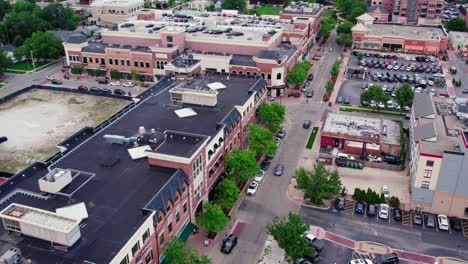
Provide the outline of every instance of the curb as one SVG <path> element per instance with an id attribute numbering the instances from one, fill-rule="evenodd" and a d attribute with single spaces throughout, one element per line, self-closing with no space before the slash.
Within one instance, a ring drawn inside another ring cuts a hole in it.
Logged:
<path id="1" fill-rule="evenodd" d="M 331 206 L 325 207 L 320 207 L 316 206 L 303 203 L 301 203 L 302 206 L 315 209 L 321 210 L 326 211 L 324 210 L 328 210 L 332 207 Z"/>

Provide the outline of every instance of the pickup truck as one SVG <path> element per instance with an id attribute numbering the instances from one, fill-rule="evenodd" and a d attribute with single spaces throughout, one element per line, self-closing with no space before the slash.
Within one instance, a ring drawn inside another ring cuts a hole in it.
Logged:
<path id="1" fill-rule="evenodd" d="M 313 235 L 309 233 L 306 232 L 304 235 L 309 244 L 309 246 L 313 246 L 314 247 L 316 251 L 320 252 L 325 246 L 325 242 L 322 240 L 318 239 Z"/>

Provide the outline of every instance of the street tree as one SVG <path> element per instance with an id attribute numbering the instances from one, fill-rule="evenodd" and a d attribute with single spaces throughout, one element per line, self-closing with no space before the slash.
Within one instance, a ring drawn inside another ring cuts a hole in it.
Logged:
<path id="1" fill-rule="evenodd" d="M 304 69 L 300 68 L 294 69 L 293 67 L 293 70 L 288 74 L 287 78 L 287 82 L 292 85 L 293 85 L 296 87 L 304 82 L 307 77 L 307 73 Z"/>
<path id="2" fill-rule="evenodd" d="M 210 203 L 205 203 L 203 206 L 203 213 L 196 218 L 197 225 L 208 230 L 212 233 L 217 233 L 223 230 L 229 221 L 229 217 L 227 217 L 223 211 L 217 206 Z"/>
<path id="3" fill-rule="evenodd" d="M 33 33 L 31 37 L 25 40 L 22 46 L 18 55 L 29 57 L 33 56 L 34 58 L 39 60 L 54 59 L 63 53 L 63 46 L 61 41 L 55 37 L 52 33 L 48 32 L 43 32 L 40 31 Z"/>
<path id="4" fill-rule="evenodd" d="M 296 188 L 303 191 L 305 195 L 305 198 L 309 199 L 311 203 L 318 205 L 323 205 L 323 199 L 329 199 L 335 195 L 340 193 L 342 185 L 338 171 L 333 171 L 327 170 L 323 164 L 318 164 L 318 163 L 314 165 L 314 171 L 308 171 L 302 167 L 296 170 L 294 177 L 296 180 L 297 184 Z"/>
<path id="5" fill-rule="evenodd" d="M 460 18 L 461 17 L 457 17 L 455 18 L 450 20 L 446 23 L 446 27 L 448 31 L 462 31 L 462 32 L 466 30 L 466 25 L 464 19 Z"/>
<path id="6" fill-rule="evenodd" d="M 276 143 L 273 139 L 273 133 L 270 131 L 257 125 L 249 125 L 249 133 L 248 137 L 249 149 L 255 152 L 256 156 L 260 157 L 266 154 L 275 154 L 277 147 Z"/>
<path id="7" fill-rule="evenodd" d="M 240 191 L 239 189 L 233 181 L 227 178 L 224 178 L 215 188 L 214 193 L 215 197 L 214 202 L 220 206 L 225 209 L 230 209 L 233 207 L 240 196 Z"/>
<path id="8" fill-rule="evenodd" d="M 351 22 L 347 21 L 343 23 L 339 25 L 338 24 L 337 30 L 336 30 L 338 34 L 350 34 L 351 32 L 351 28 L 355 25 Z"/>
<path id="9" fill-rule="evenodd" d="M 324 39 L 327 39 L 330 35 L 336 24 L 336 20 L 332 18 L 326 18 L 324 19 L 323 19 L 320 27 L 319 30 L 320 33 Z"/>
<path id="10" fill-rule="evenodd" d="M 260 118 L 260 122 L 265 126 L 272 132 L 277 132 L 284 120 L 285 120 L 285 116 L 286 110 L 284 106 L 277 102 L 274 102 L 270 104 L 266 103 L 263 103 L 258 110 L 258 114 Z"/>
<path id="11" fill-rule="evenodd" d="M 0 21 L 2 21 L 5 15 L 11 11 L 11 6 L 9 2 L 10 1 L 0 1 Z"/>
<path id="12" fill-rule="evenodd" d="M 199 256 L 197 251 L 193 249 L 187 249 L 182 241 L 175 237 L 167 242 L 166 246 L 164 250 L 164 263 L 171 264 L 210 264 L 211 260 L 206 256 Z"/>
<path id="13" fill-rule="evenodd" d="M 287 256 L 294 260 L 302 257 L 306 255 L 311 256 L 314 252 L 314 248 L 308 245 L 306 238 L 304 237 L 304 233 L 309 230 L 309 226 L 303 222 L 303 220 L 297 215 L 290 212 L 287 217 L 283 218 L 276 222 L 267 226 L 267 232 L 274 237 L 278 244 L 280 248 L 284 249 Z"/>
<path id="14" fill-rule="evenodd" d="M 68 7 L 64 7 L 61 3 L 55 2 L 57 3 L 51 3 L 42 9 L 41 15 L 40 17 L 49 23 L 52 28 L 58 28 L 66 30 L 75 30 L 78 25 L 80 21 L 80 17 L 74 13 L 73 9 Z"/>
<path id="15" fill-rule="evenodd" d="M 0 75 L 2 75 L 5 71 L 7 68 L 11 63 L 10 59 L 7 57 L 5 51 L 1 50 L 0 51 Z"/>
<path id="16" fill-rule="evenodd" d="M 241 11 L 245 10 L 246 6 L 245 1 L 243 0 L 226 0 L 222 2 L 221 7 L 224 9 L 236 10 Z"/>
<path id="17" fill-rule="evenodd" d="M 376 103 L 373 105 L 373 109 L 378 108 L 377 104 L 380 103 L 386 103 L 389 99 L 390 98 L 383 90 L 381 86 L 380 86 L 375 85 L 371 86 L 365 91 L 361 93 L 361 101 L 365 101 L 370 102 L 372 101 Z"/>
<path id="18" fill-rule="evenodd" d="M 328 92 L 332 92 L 334 88 L 334 86 L 332 82 L 330 81 L 332 80 L 328 80 L 326 84 L 326 87 L 325 87 Z"/>
<path id="19" fill-rule="evenodd" d="M 260 170 L 255 158 L 255 152 L 249 150 L 245 150 L 235 149 L 231 154 L 227 155 L 226 160 L 227 169 L 226 171 L 228 175 L 236 184 L 241 185 L 245 183 L 248 179 L 253 178 L 256 173 Z"/>
<path id="20" fill-rule="evenodd" d="M 410 84 L 406 83 L 405 83 L 400 86 L 400 87 L 396 89 L 395 94 L 395 100 L 400 106 L 400 112 L 401 114 L 404 108 L 405 107 L 411 107 L 413 101 L 414 93 L 412 89 L 411 88 Z"/>
<path id="21" fill-rule="evenodd" d="M 340 65 L 340 61 L 338 60 L 336 60 L 332 66 L 332 67 L 330 71 L 331 75 L 335 77 L 339 74 Z"/>
<path id="22" fill-rule="evenodd" d="M 340 45 L 347 47 L 351 47 L 353 42 L 352 39 L 352 35 L 349 33 L 341 33 L 337 35 L 336 42 L 339 46 Z"/>

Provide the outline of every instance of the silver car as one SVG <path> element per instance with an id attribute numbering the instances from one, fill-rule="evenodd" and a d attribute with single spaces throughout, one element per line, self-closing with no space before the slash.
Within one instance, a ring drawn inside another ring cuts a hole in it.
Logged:
<path id="1" fill-rule="evenodd" d="M 279 176 L 281 176 L 283 174 L 284 170 L 284 165 L 282 164 L 277 164 L 275 168 L 274 175 Z"/>

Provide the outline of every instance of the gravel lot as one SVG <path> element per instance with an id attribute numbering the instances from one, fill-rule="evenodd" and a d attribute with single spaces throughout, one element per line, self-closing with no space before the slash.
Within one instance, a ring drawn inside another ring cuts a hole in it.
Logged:
<path id="1" fill-rule="evenodd" d="M 85 126 L 95 126 L 129 103 L 128 101 L 117 99 L 80 94 L 42 90 L 32 90 L 16 97 L 7 102 L 0 105 L 0 124 L 8 124 L 0 126 L 0 135 L 8 137 L 8 141 L 0 145 L 0 171 L 14 173 L 24 168 L 36 160 L 44 160 L 59 151 L 56 145 Z"/>

